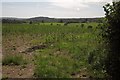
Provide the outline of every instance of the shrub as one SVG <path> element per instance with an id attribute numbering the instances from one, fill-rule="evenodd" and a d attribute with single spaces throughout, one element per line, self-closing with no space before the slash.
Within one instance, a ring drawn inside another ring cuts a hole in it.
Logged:
<path id="1" fill-rule="evenodd" d="M 94 59 L 94 53 L 90 53 L 88 57 L 88 62 L 89 64 L 93 63 Z"/>
<path id="2" fill-rule="evenodd" d="M 92 28 L 92 26 L 88 26 L 88 28 Z"/>
<path id="3" fill-rule="evenodd" d="M 32 24 L 32 21 L 30 21 L 29 24 Z"/>
<path id="4" fill-rule="evenodd" d="M 107 32 L 108 34 L 107 36 L 108 42 L 107 42 L 109 46 L 109 51 L 108 49 L 109 54 L 107 56 L 106 61 L 106 65 L 105 65 L 107 73 L 112 77 L 112 80 L 118 80 L 120 77 L 120 64 L 119 66 L 120 62 L 120 34 L 119 36 L 120 32 L 120 23 L 119 25 L 120 21 L 120 1 L 118 2 L 113 2 L 112 6 L 111 4 L 106 4 L 104 7 L 105 15 L 107 16 L 105 16 L 107 21 L 107 25 L 105 26 L 108 26 Z"/>
<path id="5" fill-rule="evenodd" d="M 82 29 L 84 26 L 84 24 L 81 24 Z"/>
<path id="6" fill-rule="evenodd" d="M 53 23 L 49 24 L 52 25 L 53 25 Z"/>

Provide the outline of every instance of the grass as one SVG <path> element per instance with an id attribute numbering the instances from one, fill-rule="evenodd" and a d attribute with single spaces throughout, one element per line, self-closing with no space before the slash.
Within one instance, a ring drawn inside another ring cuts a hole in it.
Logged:
<path id="1" fill-rule="evenodd" d="M 51 23 L 43 23 L 37 24 L 39 23 L 34 23 L 32 24 L 3 24 L 3 28 L 2 26 L 3 32 L 3 38 L 7 38 L 11 36 L 13 37 L 17 37 L 18 35 L 22 35 L 23 38 L 20 39 L 28 38 L 28 36 L 31 37 L 28 41 L 30 41 L 31 44 L 35 45 L 43 43 L 44 44 L 48 45 L 48 47 L 44 49 L 40 49 L 34 52 L 35 62 L 35 72 L 34 76 L 39 77 L 61 78 L 64 77 L 64 78 L 68 78 L 75 77 L 71 74 L 79 72 L 83 69 L 86 68 L 89 76 L 98 77 L 104 77 L 102 61 L 104 62 L 105 51 L 105 47 L 103 43 L 104 40 L 103 40 L 101 35 L 102 31 L 99 27 L 100 23 L 71 23 L 67 25 L 65 25 L 62 23 Z M 3 63 L 7 63 L 7 60 L 6 62 Z"/>
<path id="2" fill-rule="evenodd" d="M 36 62 L 35 60 L 36 67 L 35 72 L 35 76 L 40 77 L 56 78 L 67 77 L 71 77 L 70 73 L 71 75 L 73 71 L 76 71 L 77 67 L 76 69 L 77 65 L 76 66 L 77 62 L 73 62 L 75 61 L 69 57 L 71 56 L 66 55 L 66 54 L 67 53 L 56 51 L 57 50 L 47 49 L 45 50 L 43 50 L 42 53 L 39 54 L 39 52 L 37 53 L 35 57 L 36 57 Z M 58 56 L 56 55 L 59 54 Z M 63 55 L 64 53 L 65 55 Z"/>
<path id="3" fill-rule="evenodd" d="M 4 57 L 2 61 L 2 65 L 20 65 L 27 64 L 27 62 L 23 57 L 22 55 L 8 55 Z"/>

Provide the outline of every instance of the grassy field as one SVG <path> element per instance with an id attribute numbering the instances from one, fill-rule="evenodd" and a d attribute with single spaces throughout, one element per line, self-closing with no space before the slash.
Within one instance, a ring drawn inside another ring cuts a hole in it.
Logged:
<path id="1" fill-rule="evenodd" d="M 41 77 L 62 78 L 77 78 L 90 77 L 90 76 L 95 78 L 97 77 L 102 78 L 105 76 L 104 65 L 103 67 L 104 62 L 105 52 L 105 48 L 102 37 L 100 34 L 102 33 L 102 29 L 101 28 L 102 24 L 98 23 L 71 23 L 67 25 L 64 25 L 64 23 L 35 23 L 31 24 L 3 24 L 2 27 L 3 48 L 3 61 L 4 61 L 8 62 L 3 64 L 7 64 L 7 66 L 11 69 L 11 65 L 16 64 L 14 64 L 14 60 L 12 59 L 6 59 L 6 55 L 9 58 L 8 54 L 9 55 L 17 55 L 21 54 L 23 59 L 24 57 L 25 59 L 26 60 L 20 59 L 18 59 L 27 62 L 26 64 L 21 64 L 17 65 L 23 68 L 25 67 L 27 71 L 30 73 L 27 69 L 28 67 L 29 69 L 29 64 L 33 65 L 32 69 L 33 69 L 31 76 L 26 75 L 25 77 Z M 3 65 L 3 76 L 11 77 L 11 73 L 7 74 L 6 65 Z M 24 71 L 22 74 L 18 76 L 16 75 L 17 77 L 24 76 Z M 6 60 L 8 60 L 10 61 L 6 61 Z"/>

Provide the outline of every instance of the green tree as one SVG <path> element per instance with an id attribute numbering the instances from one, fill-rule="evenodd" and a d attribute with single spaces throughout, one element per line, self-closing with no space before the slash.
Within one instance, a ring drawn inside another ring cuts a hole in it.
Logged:
<path id="1" fill-rule="evenodd" d="M 29 24 L 32 24 L 32 21 L 30 21 Z"/>
<path id="2" fill-rule="evenodd" d="M 60 23 L 63 23 L 63 20 L 61 18 Z"/>
<path id="3" fill-rule="evenodd" d="M 40 21 L 43 23 L 44 23 L 44 20 Z"/>
<path id="4" fill-rule="evenodd" d="M 111 4 L 107 4 L 103 7 L 105 12 L 107 24 L 108 28 L 107 26 L 107 31 L 106 31 L 108 35 L 107 36 L 109 48 L 107 56 L 106 61 L 105 67 L 108 74 L 109 75 L 112 77 L 112 80 L 118 80 L 120 77 L 120 68 L 119 70 L 120 66 L 120 23 L 119 25 L 120 21 L 120 1 L 118 2 L 114 2 L 110 5 Z"/>

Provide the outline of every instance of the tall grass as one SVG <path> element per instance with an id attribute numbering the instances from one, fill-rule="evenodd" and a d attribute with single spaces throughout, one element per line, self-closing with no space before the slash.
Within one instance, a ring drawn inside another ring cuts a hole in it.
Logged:
<path id="1" fill-rule="evenodd" d="M 27 62 L 23 57 L 23 56 L 19 54 L 17 55 L 8 55 L 4 57 L 2 61 L 2 65 L 22 65 L 27 63 Z"/>

